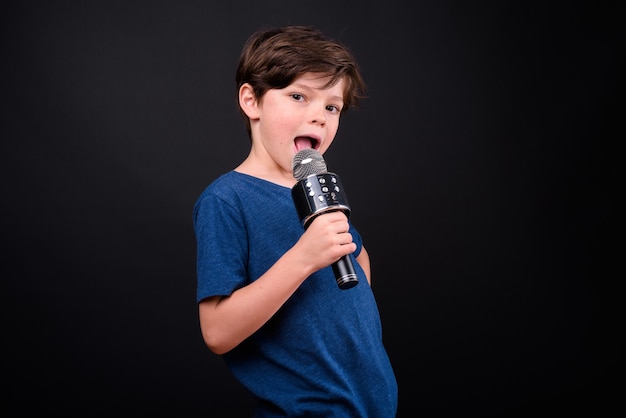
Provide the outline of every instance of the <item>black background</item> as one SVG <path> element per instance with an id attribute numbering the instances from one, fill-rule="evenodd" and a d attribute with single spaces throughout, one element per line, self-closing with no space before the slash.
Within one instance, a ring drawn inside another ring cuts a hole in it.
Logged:
<path id="1" fill-rule="evenodd" d="M 623 357 L 623 323 L 616 318 L 622 298 L 615 288 L 623 279 L 621 238 L 616 235 L 618 157 L 615 147 L 625 136 L 616 118 L 623 118 L 622 96 L 617 93 L 623 71 L 624 9 L 615 2 L 336 1 L 332 2 L 254 1 L 186 1 L 25 1 L 4 5 L 2 19 L 2 311 L 2 372 L 4 405 L 18 410 L 84 416 L 97 412 L 160 412 L 175 416 L 249 417 L 253 402 L 201 340 L 195 298 L 195 243 L 191 221 L 192 205 L 203 188 L 220 174 L 235 167 L 247 154 L 249 145 L 235 102 L 234 70 L 241 47 L 252 31 L 266 25 L 312 24 L 349 45 L 359 60 L 369 89 L 361 108 L 344 116 L 335 142 L 325 157 L 330 170 L 340 174 L 350 200 L 353 221 L 360 230 L 372 259 L 373 284 L 383 321 L 385 339 L 400 385 L 399 417 L 563 416 L 577 412 L 609 417 L 622 410 L 623 380 L 617 368 Z"/>

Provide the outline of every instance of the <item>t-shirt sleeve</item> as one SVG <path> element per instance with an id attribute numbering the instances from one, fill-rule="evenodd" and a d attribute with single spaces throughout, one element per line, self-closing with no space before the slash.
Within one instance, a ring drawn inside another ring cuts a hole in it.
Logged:
<path id="1" fill-rule="evenodd" d="M 246 233 L 240 211 L 237 205 L 226 201 L 214 194 L 206 193 L 199 199 L 194 208 L 193 217 L 197 248 L 196 272 L 197 276 L 197 301 L 216 295 L 229 295 L 235 290 L 244 286 L 247 280 L 246 268 L 248 248 Z"/>
<path id="2" fill-rule="evenodd" d="M 357 247 L 353 255 L 356 259 L 360 253 L 363 245 L 361 236 L 354 226 L 350 223 L 350 227 L 349 232 L 351 233 L 353 241 L 356 245 Z"/>

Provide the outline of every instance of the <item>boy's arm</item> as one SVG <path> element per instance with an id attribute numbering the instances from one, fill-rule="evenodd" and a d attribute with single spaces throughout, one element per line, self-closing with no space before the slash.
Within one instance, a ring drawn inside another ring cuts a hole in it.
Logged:
<path id="1" fill-rule="evenodd" d="M 347 217 L 343 212 L 337 211 L 318 216 L 304 232 L 300 238 L 274 265 L 255 281 L 235 291 L 230 296 L 215 296 L 202 300 L 199 304 L 199 316 L 202 335 L 206 345 L 216 354 L 225 354 L 255 332 L 271 318 L 298 288 L 304 280 L 316 271 L 331 264 L 341 257 L 356 250 L 356 245 L 349 234 Z M 369 261 L 366 268 L 369 272 Z"/>
<path id="2" fill-rule="evenodd" d="M 371 272 L 369 255 L 364 246 L 363 246 L 360 253 L 358 257 L 356 257 L 356 260 L 364 271 L 367 278 L 367 280 L 370 286 L 371 286 Z"/>

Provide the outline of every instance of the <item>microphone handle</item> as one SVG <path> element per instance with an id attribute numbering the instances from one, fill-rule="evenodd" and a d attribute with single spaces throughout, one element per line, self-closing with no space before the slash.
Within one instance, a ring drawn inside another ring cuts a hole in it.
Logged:
<path id="1" fill-rule="evenodd" d="M 345 255 L 336 262 L 332 264 L 332 268 L 339 288 L 343 290 L 351 288 L 358 284 L 358 278 L 353 266 L 352 261 L 349 255 Z"/>
<path id="2" fill-rule="evenodd" d="M 295 207 L 305 229 L 308 227 L 315 217 L 330 211 L 341 210 L 348 216 L 350 215 L 350 209 L 347 198 L 343 192 L 343 187 L 339 178 L 336 174 L 329 172 L 312 174 L 298 181 L 291 191 Z M 340 289 L 349 289 L 358 284 L 358 278 L 351 259 L 348 254 L 331 265 L 338 285 Z"/>

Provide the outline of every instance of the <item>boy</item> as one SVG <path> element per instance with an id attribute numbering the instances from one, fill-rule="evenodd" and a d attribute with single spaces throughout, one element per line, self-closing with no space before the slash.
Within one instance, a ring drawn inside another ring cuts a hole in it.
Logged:
<path id="1" fill-rule="evenodd" d="M 232 374 L 258 399 L 254 417 L 300 416 L 393 418 L 397 409 L 397 384 L 391 364 L 382 342 L 381 321 L 371 287 L 369 258 L 358 232 L 342 211 L 328 212 L 316 217 L 305 230 L 296 212 L 290 191 L 297 182 L 293 175 L 292 158 L 302 148 L 312 148 L 322 154 L 331 146 L 337 132 L 340 116 L 362 99 L 365 86 L 355 60 L 347 48 L 311 27 L 289 26 L 259 30 L 250 37 L 242 50 L 236 77 L 240 109 L 252 144 L 247 158 L 235 169 L 219 177 L 202 192 L 194 206 L 194 227 L 197 243 L 197 295 L 201 333 L 210 350 L 223 357 Z M 349 253 L 359 280 L 358 285 L 346 290 L 338 289 L 331 265 Z"/>

